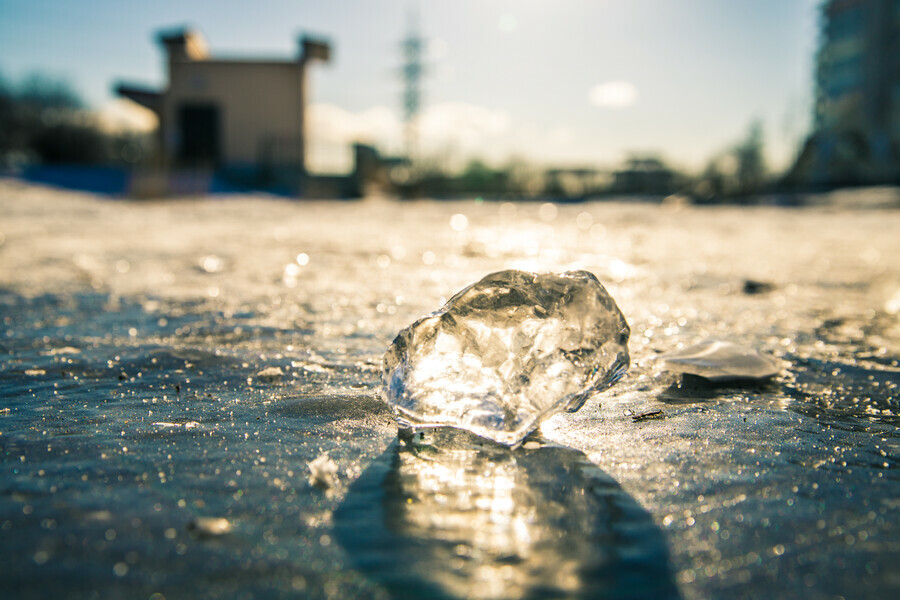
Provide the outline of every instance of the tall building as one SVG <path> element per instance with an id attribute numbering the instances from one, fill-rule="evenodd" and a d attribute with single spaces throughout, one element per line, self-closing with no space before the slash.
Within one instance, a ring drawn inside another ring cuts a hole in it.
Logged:
<path id="1" fill-rule="evenodd" d="M 821 5 L 821 25 L 820 44 L 816 60 L 813 132 L 797 163 L 794 176 L 808 183 L 831 186 L 861 184 L 900 183 L 900 0 L 825 0 Z"/>

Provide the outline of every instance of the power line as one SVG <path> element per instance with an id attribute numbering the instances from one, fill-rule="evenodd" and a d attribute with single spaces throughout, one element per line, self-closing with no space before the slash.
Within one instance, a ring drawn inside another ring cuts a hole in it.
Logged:
<path id="1" fill-rule="evenodd" d="M 403 102 L 404 116 L 404 131 L 405 149 L 408 160 L 415 162 L 418 157 L 418 148 L 419 140 L 418 123 L 421 106 L 421 81 L 424 74 L 424 68 L 422 60 L 426 42 L 419 34 L 418 13 L 411 13 L 409 33 L 401 42 L 404 62 L 402 72 L 404 84 Z"/>

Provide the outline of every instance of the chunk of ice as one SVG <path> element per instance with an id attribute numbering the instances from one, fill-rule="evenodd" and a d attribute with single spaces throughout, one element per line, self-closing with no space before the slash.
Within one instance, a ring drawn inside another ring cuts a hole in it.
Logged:
<path id="1" fill-rule="evenodd" d="M 193 533 L 199 537 L 216 537 L 225 535 L 229 533 L 233 530 L 233 526 L 226 518 L 216 517 L 197 517 L 188 523 L 188 529 Z"/>
<path id="2" fill-rule="evenodd" d="M 608 388 L 622 376 L 629 366 L 627 343 L 630 330 L 618 306 L 594 275 L 583 270 L 548 275 L 509 270 L 491 274 L 459 292 L 435 313 L 421 318 L 399 333 L 383 358 L 383 398 L 391 406 L 401 425 L 430 427 L 447 426 L 464 429 L 509 446 L 516 446 L 550 416 L 563 410 L 576 412 L 590 395 Z"/>
<path id="3" fill-rule="evenodd" d="M 717 340 L 708 340 L 687 348 L 660 355 L 669 370 L 698 376 L 714 381 L 732 381 L 762 379 L 776 375 L 781 367 L 771 358 L 761 355 L 752 349 L 729 342 Z"/>
<path id="4" fill-rule="evenodd" d="M 261 370 L 256 374 L 257 378 L 263 381 L 273 382 L 280 380 L 284 376 L 284 372 L 280 367 L 276 366 L 271 366 L 273 367 L 268 367 Z"/>
<path id="5" fill-rule="evenodd" d="M 308 464 L 310 475 L 309 479 L 310 485 L 324 489 L 333 488 L 336 484 L 338 467 L 336 463 L 331 459 L 327 453 L 323 453 Z"/>

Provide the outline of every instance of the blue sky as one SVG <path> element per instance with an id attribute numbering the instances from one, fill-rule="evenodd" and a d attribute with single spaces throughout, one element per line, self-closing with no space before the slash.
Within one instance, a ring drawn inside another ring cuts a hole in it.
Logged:
<path id="1" fill-rule="evenodd" d="M 694 170 L 741 138 L 753 118 L 763 121 L 770 165 L 777 170 L 789 161 L 809 122 L 818 0 L 335 0 L 315 2 L 302 0 L 128 1 L 0 0 L 0 73 L 12 82 L 35 70 L 65 78 L 94 108 L 110 108 L 114 83 L 122 80 L 160 87 L 164 82 L 164 61 L 154 35 L 161 29 L 191 24 L 204 34 L 214 55 L 294 57 L 299 33 L 307 32 L 329 37 L 334 47 L 334 61 L 314 68 L 311 93 L 313 134 L 323 147 L 335 147 L 356 138 L 374 142 L 388 150 L 398 149 L 401 89 L 399 41 L 407 31 L 411 11 L 418 10 L 421 34 L 429 38 L 429 72 L 424 82 L 423 148 L 434 155 L 457 159 L 476 154 L 497 162 L 513 155 L 540 162 L 613 165 L 632 153 L 655 152 L 677 166 Z"/>

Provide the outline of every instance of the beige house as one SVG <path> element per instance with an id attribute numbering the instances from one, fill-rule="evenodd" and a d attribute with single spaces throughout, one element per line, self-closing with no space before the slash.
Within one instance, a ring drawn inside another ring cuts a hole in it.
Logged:
<path id="1" fill-rule="evenodd" d="M 118 93 L 153 110 L 159 117 L 159 141 L 164 166 L 176 169 L 214 170 L 239 179 L 257 181 L 293 179 L 297 182 L 306 175 L 305 145 L 306 69 L 311 60 L 330 60 L 329 44 L 304 37 L 300 40 L 299 56 L 294 60 L 221 59 L 210 56 L 204 39 L 195 31 L 183 30 L 159 35 L 159 40 L 167 53 L 168 87 L 162 92 L 144 90 L 124 85 L 117 87 Z"/>

